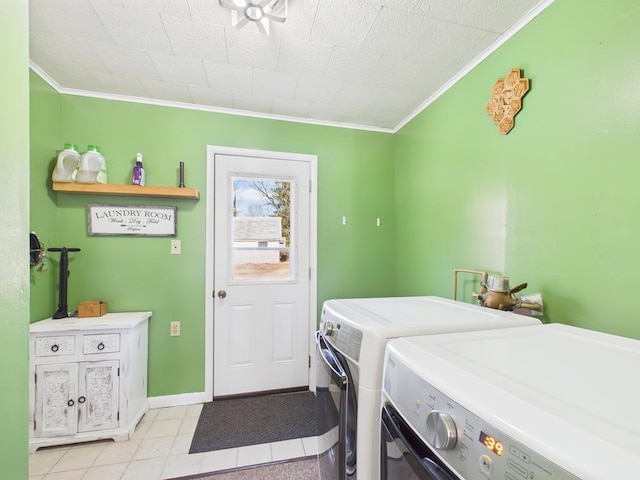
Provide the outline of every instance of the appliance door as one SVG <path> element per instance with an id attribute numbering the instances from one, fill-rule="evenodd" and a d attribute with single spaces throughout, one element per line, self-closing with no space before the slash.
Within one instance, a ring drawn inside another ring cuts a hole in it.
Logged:
<path id="1" fill-rule="evenodd" d="M 346 480 L 352 477 L 348 472 L 355 469 L 355 444 L 352 449 L 348 438 L 349 426 L 355 423 L 355 416 L 351 418 L 349 405 L 355 397 L 353 393 L 353 385 L 349 377 L 347 364 L 343 356 L 333 348 L 321 332 L 316 332 L 316 352 L 318 365 L 317 386 L 319 431 L 330 445 L 328 449 L 322 448 L 319 463 L 320 476 L 321 480 Z M 354 464 L 352 469 L 349 464 Z"/>
<path id="2" fill-rule="evenodd" d="M 460 478 L 450 470 L 414 432 L 411 428 L 391 405 L 387 405 L 382 408 L 381 427 L 381 480 L 457 480 Z"/>

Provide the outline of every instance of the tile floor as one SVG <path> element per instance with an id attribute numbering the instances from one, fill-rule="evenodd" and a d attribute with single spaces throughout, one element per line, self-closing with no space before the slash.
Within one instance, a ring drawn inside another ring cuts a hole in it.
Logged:
<path id="1" fill-rule="evenodd" d="M 247 466 L 316 455 L 318 450 L 318 441 L 316 437 L 312 437 L 189 455 L 189 450 L 202 405 L 193 405 L 149 410 L 138 425 L 132 438 L 126 442 L 103 441 L 67 446 L 42 448 L 29 456 L 29 480 L 158 480 Z"/>

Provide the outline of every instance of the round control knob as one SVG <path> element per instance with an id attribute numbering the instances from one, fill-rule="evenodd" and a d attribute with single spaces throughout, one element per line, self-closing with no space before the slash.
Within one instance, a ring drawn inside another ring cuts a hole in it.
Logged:
<path id="1" fill-rule="evenodd" d="M 445 413 L 434 410 L 427 416 L 426 425 L 427 439 L 430 444 L 438 450 L 449 450 L 455 447 L 457 440 L 457 429 L 455 423 L 450 415 Z"/>
<path id="2" fill-rule="evenodd" d="M 332 336 L 334 333 L 334 326 L 333 322 L 331 322 L 327 321 L 324 326 L 326 336 Z"/>

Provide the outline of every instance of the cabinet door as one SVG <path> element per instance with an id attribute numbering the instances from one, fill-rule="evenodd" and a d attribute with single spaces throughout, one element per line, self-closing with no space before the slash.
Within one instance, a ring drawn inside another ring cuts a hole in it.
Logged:
<path id="1" fill-rule="evenodd" d="M 36 382 L 35 391 L 36 395 L 35 408 L 35 437 L 51 437 L 71 435 L 75 434 L 77 430 L 78 416 L 77 412 L 78 370 L 77 364 L 55 364 L 53 365 L 37 365 L 36 370 Z"/>
<path id="2" fill-rule="evenodd" d="M 86 362 L 79 364 L 78 413 L 78 432 L 84 432 L 116 428 L 118 427 L 119 361 Z"/>

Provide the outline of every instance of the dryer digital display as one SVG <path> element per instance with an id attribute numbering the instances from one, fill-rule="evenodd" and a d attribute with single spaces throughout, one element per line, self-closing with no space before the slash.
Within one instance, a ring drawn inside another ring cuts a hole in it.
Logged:
<path id="1" fill-rule="evenodd" d="M 504 451 L 504 447 L 501 441 L 497 440 L 496 438 L 488 434 L 481 430 L 480 434 L 479 441 L 486 447 L 500 457 Z"/>

